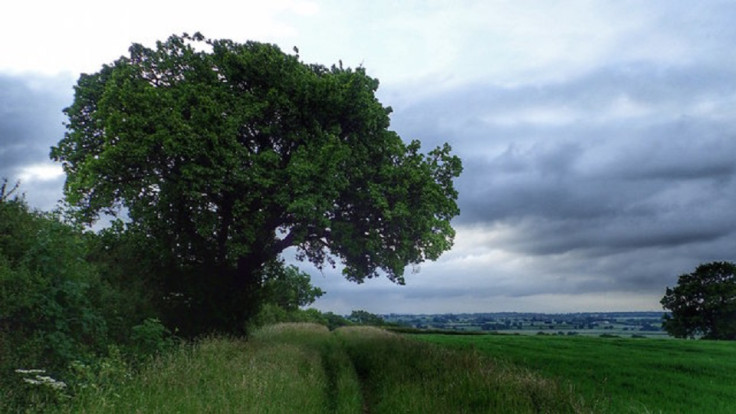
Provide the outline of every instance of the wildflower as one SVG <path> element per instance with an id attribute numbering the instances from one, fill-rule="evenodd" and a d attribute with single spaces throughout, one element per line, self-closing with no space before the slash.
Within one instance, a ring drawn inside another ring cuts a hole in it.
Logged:
<path id="1" fill-rule="evenodd" d="M 47 386 L 55 390 L 62 390 L 66 388 L 67 384 L 62 381 L 57 380 L 49 376 L 41 375 L 46 373 L 46 371 L 42 369 L 16 369 L 15 372 L 24 375 L 32 375 L 35 377 L 29 378 L 23 378 L 24 382 L 32 385 Z"/>
<path id="2" fill-rule="evenodd" d="M 21 374 L 42 374 L 46 372 L 44 369 L 16 369 L 15 372 Z"/>
<path id="3" fill-rule="evenodd" d="M 54 378 L 47 376 L 38 376 L 37 374 L 36 379 L 42 382 L 40 384 L 49 386 L 54 389 L 57 390 L 63 389 L 67 387 L 66 383 L 62 381 L 56 380 Z"/>

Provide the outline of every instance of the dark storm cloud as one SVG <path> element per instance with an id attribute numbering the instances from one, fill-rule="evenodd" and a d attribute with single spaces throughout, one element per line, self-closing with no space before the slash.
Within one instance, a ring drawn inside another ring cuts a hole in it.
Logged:
<path id="1" fill-rule="evenodd" d="M 429 136 L 430 146 L 443 139 L 449 139 L 465 163 L 465 171 L 458 181 L 462 213 L 458 223 L 508 222 L 530 219 L 550 221 L 557 227 L 578 227 L 587 222 L 600 230 L 603 223 L 612 234 L 622 227 L 654 227 L 655 236 L 649 233 L 636 240 L 618 241 L 621 237 L 612 237 L 612 244 L 638 246 L 653 243 L 669 244 L 723 236 L 733 231 L 736 207 L 735 183 L 736 173 L 736 121 L 729 115 L 736 101 L 736 71 L 700 70 L 694 67 L 661 69 L 648 64 L 633 67 L 607 68 L 561 84 L 525 86 L 510 89 L 483 85 L 469 86 L 404 109 L 405 114 L 394 124 L 408 136 Z M 659 223 L 663 230 L 655 231 Z"/>
<path id="2" fill-rule="evenodd" d="M 454 221 L 459 227 L 493 233 L 498 225 L 505 230 L 475 248 L 511 252 L 524 265 L 497 263 L 463 269 L 463 279 L 474 286 L 470 292 L 465 284 L 408 286 L 403 297 L 465 301 L 468 297 L 525 296 L 544 294 L 584 294 L 612 292 L 651 293 L 655 299 L 679 274 L 691 271 L 699 262 L 736 259 L 736 134 L 736 70 L 730 67 L 689 64 L 674 66 L 637 62 L 618 66 L 607 66 L 566 81 L 504 87 L 487 84 L 473 84 L 441 92 L 397 109 L 392 125 L 405 138 L 421 137 L 428 147 L 448 140 L 464 161 L 465 170 L 457 182 L 461 215 Z M 454 271 L 441 264 L 428 270 L 429 274 Z M 494 280 L 484 285 L 483 278 Z"/>
<path id="3" fill-rule="evenodd" d="M 58 141 L 63 133 L 62 121 L 65 119 L 61 110 L 71 102 L 71 85 L 68 79 L 44 78 L 40 77 L 0 75 L 0 145 L 1 151 L 0 159 L 3 169 L 15 167 L 43 160 L 48 154 L 50 144 Z"/>
<path id="4" fill-rule="evenodd" d="M 65 118 L 61 110 L 72 102 L 72 79 L 65 76 L 49 77 L 26 75 L 17 76 L 0 74 L 0 176 L 14 182 L 22 178 L 25 169 L 34 165 L 49 164 L 49 148 L 62 138 L 64 129 L 62 124 Z M 31 179 L 22 180 L 21 189 L 33 206 L 44 209 L 50 209 L 60 197 L 62 178 L 51 180 Z"/>

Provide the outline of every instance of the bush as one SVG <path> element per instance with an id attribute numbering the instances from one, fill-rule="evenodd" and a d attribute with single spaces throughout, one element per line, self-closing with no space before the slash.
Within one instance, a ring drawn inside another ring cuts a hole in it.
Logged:
<path id="1" fill-rule="evenodd" d="M 165 293 L 161 289 L 156 273 L 159 267 L 158 263 L 165 262 L 156 254 L 157 250 L 152 241 L 134 231 L 126 228 L 122 222 L 117 221 L 97 234 L 86 234 L 86 260 L 95 266 L 100 275 L 100 282 L 97 294 L 100 299 L 102 313 L 108 325 L 110 339 L 117 344 L 130 345 L 133 327 L 150 318 L 161 320 L 164 315 L 162 311 Z"/>
<path id="2" fill-rule="evenodd" d="M 331 312 L 322 313 L 327 323 L 327 326 L 331 331 L 344 326 L 349 326 L 353 324 L 350 321 L 344 317 L 340 315 L 335 314 Z"/>
<path id="3" fill-rule="evenodd" d="M 171 349 L 175 343 L 169 330 L 156 318 L 148 318 L 140 324 L 133 327 L 131 336 L 134 353 L 139 359 L 157 355 Z"/>
<path id="4" fill-rule="evenodd" d="M 0 411 L 30 405 L 38 407 L 54 401 L 43 381 L 32 378 L 19 378 L 15 370 L 43 369 L 43 377 L 63 381 L 68 378 L 68 365 L 74 360 L 88 361 L 105 352 L 107 345 L 107 327 L 94 293 L 99 281 L 95 268 L 84 260 L 85 250 L 82 234 L 72 227 L 60 221 L 59 216 L 31 211 L 22 199 L 9 200 L 0 196 L 0 356 L 0 388 L 4 396 L 0 400 Z"/>
<path id="5" fill-rule="evenodd" d="M 280 306 L 273 303 L 264 303 L 258 313 L 252 320 L 249 326 L 249 331 L 253 331 L 264 326 L 289 322 L 316 323 L 327 327 L 333 329 L 338 326 L 343 326 L 348 323 L 343 317 L 344 324 L 338 321 L 334 314 L 322 314 L 319 310 L 311 308 L 306 310 L 298 309 L 289 311 L 284 309 Z"/>
<path id="6" fill-rule="evenodd" d="M 162 352 L 173 344 L 170 333 L 152 314 L 149 300 L 138 283 L 125 284 L 112 269 L 122 250 L 111 249 L 110 236 L 86 234 L 78 228 L 61 220 L 60 215 L 31 211 L 22 199 L 8 197 L 3 187 L 0 191 L 0 412 L 33 410 L 44 411 L 51 405 L 58 404 L 78 387 L 71 386 L 62 393 L 48 384 L 88 383 L 89 371 L 98 376 L 109 376 L 110 367 L 115 366 L 117 371 L 126 371 L 117 360 L 139 361 L 148 355 Z M 108 277 L 111 273 L 114 278 L 102 279 L 100 268 Z"/>

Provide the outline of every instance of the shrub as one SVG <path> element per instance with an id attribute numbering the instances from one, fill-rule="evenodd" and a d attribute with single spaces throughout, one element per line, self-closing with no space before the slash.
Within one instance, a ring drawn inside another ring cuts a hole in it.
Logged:
<path id="1" fill-rule="evenodd" d="M 172 348 L 174 343 L 171 333 L 157 318 L 147 318 L 143 323 L 133 327 L 131 336 L 134 353 L 139 359 L 145 358 L 163 353 L 163 352 Z"/>
<path id="2" fill-rule="evenodd" d="M 0 346 L 0 389 L 3 395 L 0 399 L 0 411 L 11 410 L 15 407 L 44 406 L 54 401 L 43 380 L 17 377 L 16 369 L 44 369 L 43 377 L 63 381 L 68 378 L 68 365 L 75 360 L 86 361 L 105 351 L 107 344 L 107 326 L 92 293 L 99 282 L 95 269 L 84 260 L 85 249 L 81 233 L 72 227 L 60 221 L 59 216 L 31 211 L 22 199 L 9 200 L 3 196 L 0 202 Z"/>

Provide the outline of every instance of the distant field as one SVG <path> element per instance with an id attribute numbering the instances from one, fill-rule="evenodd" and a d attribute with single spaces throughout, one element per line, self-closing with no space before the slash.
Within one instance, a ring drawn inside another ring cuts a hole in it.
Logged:
<path id="1" fill-rule="evenodd" d="M 736 343 L 730 342 L 609 338 L 503 335 L 460 336 L 455 335 L 419 334 L 412 337 L 454 348 L 472 349 L 482 354 L 507 361 L 568 383 L 588 401 L 597 401 L 599 411 L 621 413 L 633 412 L 650 413 L 736 413 Z"/>
<path id="2" fill-rule="evenodd" d="M 489 332 L 534 335 L 540 333 L 555 335 L 609 336 L 667 338 L 667 333 L 661 329 L 663 312 L 605 312 L 554 314 L 505 312 L 499 313 L 441 314 L 414 315 L 410 314 L 393 314 L 381 315 L 385 321 L 405 327 L 462 332 Z"/>

